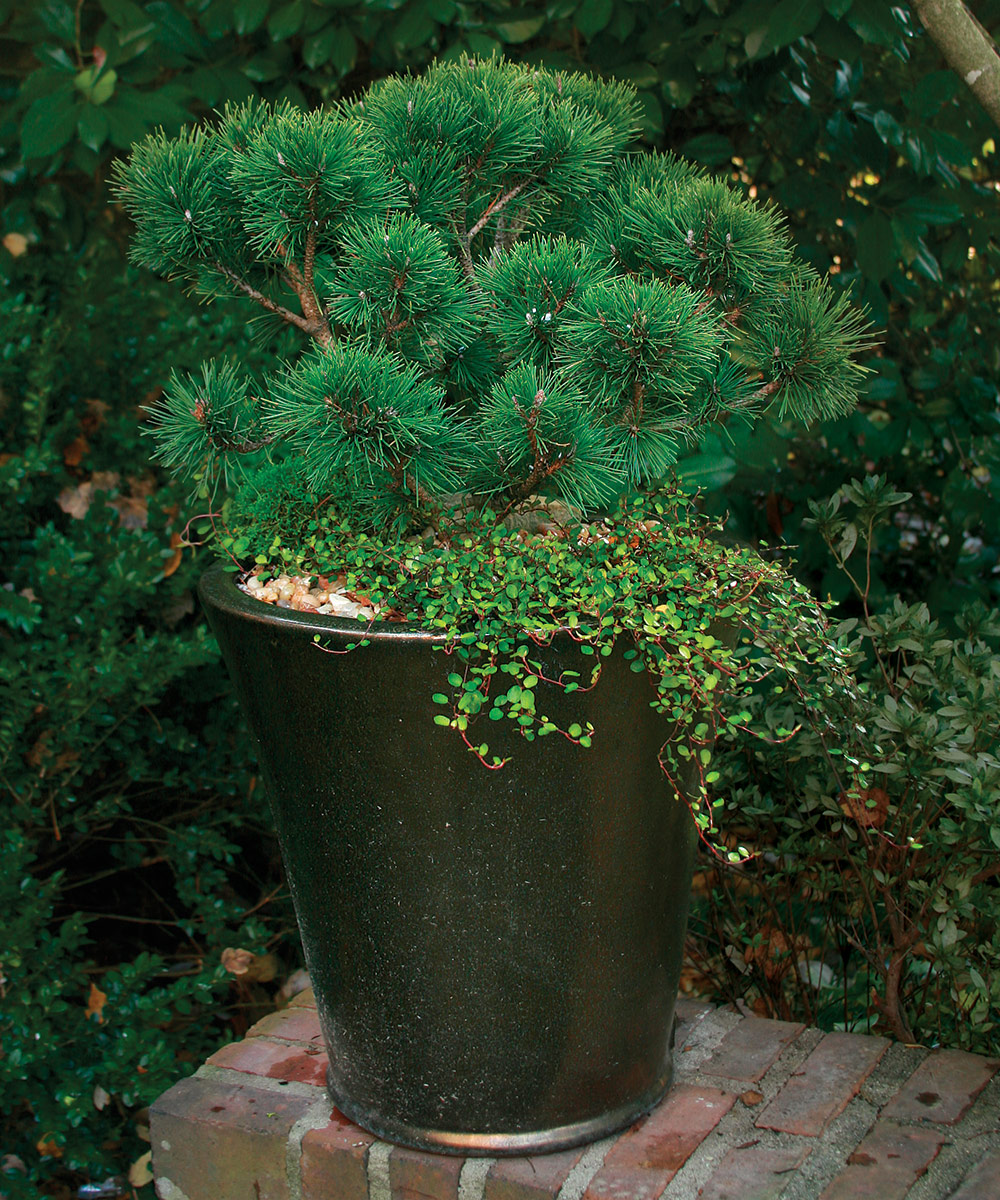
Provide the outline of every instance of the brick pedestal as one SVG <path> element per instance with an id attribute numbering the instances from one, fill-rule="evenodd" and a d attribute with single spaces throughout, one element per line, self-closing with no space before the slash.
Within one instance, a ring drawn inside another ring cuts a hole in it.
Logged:
<path id="1" fill-rule="evenodd" d="M 660 1200 L 946 1200 L 1000 1200 L 1000 1062 L 956 1051 L 930 1051 L 857 1034 L 829 1033 L 680 1000 L 674 1086 L 656 1110 L 624 1132 L 588 1147 L 549 1155 L 507 1159 L 465 1159 L 392 1147 L 360 1129 L 332 1108 L 322 1088 L 327 1059 L 310 993 L 305 993 L 288 1009 L 258 1022 L 244 1041 L 221 1048 L 195 1075 L 174 1085 L 152 1107 L 151 1130 L 156 1188 L 161 1200 Z"/>

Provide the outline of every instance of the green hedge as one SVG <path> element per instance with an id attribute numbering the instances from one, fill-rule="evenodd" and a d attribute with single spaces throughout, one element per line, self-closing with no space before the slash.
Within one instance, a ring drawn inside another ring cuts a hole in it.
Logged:
<path id="1" fill-rule="evenodd" d="M 298 965 L 297 940 L 250 747 L 213 642 L 197 614 L 193 589 L 203 563 L 179 545 L 185 496 L 163 484 L 147 464 L 140 410 L 173 364 L 195 365 L 203 354 L 239 342 L 242 314 L 199 311 L 168 288 L 123 267 L 115 249 L 94 247 L 79 260 L 35 259 L 41 270 L 0 303 L 0 429 L 5 450 L 0 459 L 0 904 L 6 916 L 0 936 L 0 1137 L 10 1170 L 0 1189 L 7 1196 L 36 1196 L 45 1179 L 101 1179 L 142 1159 L 143 1108 L 166 1086 L 273 1003 L 272 992 L 241 985 L 224 969 L 220 953 L 229 946 L 278 955 L 286 974 Z"/>

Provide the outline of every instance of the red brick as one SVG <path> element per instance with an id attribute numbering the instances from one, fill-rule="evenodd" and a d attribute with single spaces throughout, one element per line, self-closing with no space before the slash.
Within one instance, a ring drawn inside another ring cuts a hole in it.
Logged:
<path id="1" fill-rule="evenodd" d="M 789 1183 L 788 1174 L 798 1168 L 812 1150 L 810 1145 L 801 1145 L 780 1147 L 763 1145 L 758 1141 L 752 1141 L 729 1151 L 699 1193 L 699 1200 L 777 1200 Z"/>
<path id="2" fill-rule="evenodd" d="M 282 1040 L 274 1040 L 260 1035 L 238 1043 L 232 1043 L 223 1047 L 208 1059 L 209 1064 L 272 1079 L 310 1084 L 317 1087 L 324 1087 L 326 1070 L 329 1063 L 327 1054 L 317 1046 L 302 1046 Z"/>
<path id="3" fill-rule="evenodd" d="M 336 1109 L 332 1109 L 330 1123 L 320 1128 L 307 1131 L 301 1144 L 301 1200 L 368 1200 L 367 1158 L 370 1147 L 376 1140 L 374 1136 L 355 1125 Z"/>
<path id="4" fill-rule="evenodd" d="M 305 1007 L 316 1008 L 316 1003 L 313 988 L 307 988 L 296 994 L 288 1003 L 288 1008 L 301 1007 Z"/>
<path id="5" fill-rule="evenodd" d="M 654 1111 L 623 1134 L 609 1151 L 602 1166 L 588 1187 L 583 1200 L 655 1200 L 689 1157 L 732 1106 L 737 1097 L 716 1089 L 682 1085 L 673 1088 Z"/>
<path id="6" fill-rule="evenodd" d="M 288 1200 L 289 1190 L 286 1175 L 286 1142 L 292 1126 L 305 1115 L 314 1100 L 253 1087 L 252 1083 L 226 1084 L 193 1076 L 178 1083 L 157 1099 L 151 1109 L 151 1138 L 155 1179 L 168 1179 L 190 1200 L 257 1200 Z"/>
<path id="7" fill-rule="evenodd" d="M 894 1122 L 879 1120 L 859 1146 L 849 1157 L 846 1169 L 831 1182 L 821 1196 L 821 1200 L 903 1200 L 915 1182 L 926 1170 L 941 1148 L 946 1135 L 924 1128 L 898 1125 Z M 979 1200 L 985 1200 L 985 1195 L 980 1195 Z"/>
<path id="8" fill-rule="evenodd" d="M 389 1160 L 390 1187 L 392 1200 L 457 1200 L 458 1179 L 464 1162 L 463 1158 L 413 1150 L 397 1146 L 393 1148 Z"/>
<path id="9" fill-rule="evenodd" d="M 889 1045 L 885 1039 L 855 1034 L 835 1032 L 826 1035 L 763 1111 L 755 1123 L 759 1127 L 808 1136 L 819 1136 L 829 1122 L 842 1111 L 856 1094 Z"/>
<path id="10" fill-rule="evenodd" d="M 683 997 L 679 997 L 676 1003 L 675 1012 L 675 1026 L 673 1032 L 671 1044 L 673 1048 L 678 1049 L 683 1047 L 687 1039 L 703 1018 L 712 1010 L 712 1006 L 704 1003 Z"/>
<path id="11" fill-rule="evenodd" d="M 290 1040 L 322 1044 L 322 1036 L 319 1025 L 318 1015 L 315 1009 L 301 1006 L 287 1008 L 268 1015 L 251 1027 L 247 1033 L 247 1037 L 265 1036 Z"/>
<path id="12" fill-rule="evenodd" d="M 760 1080 L 783 1051 L 806 1027 L 801 1024 L 751 1017 L 747 1017 L 727 1033 L 715 1051 L 701 1068 L 701 1072 L 750 1083 Z"/>
<path id="13" fill-rule="evenodd" d="M 709 1012 L 713 1010 L 714 1005 L 688 997 L 678 997 L 675 1006 L 675 1013 L 678 1023 L 684 1023 L 689 1024 L 700 1019 Z"/>
<path id="14" fill-rule="evenodd" d="M 565 1151 L 542 1155 L 501 1159 L 491 1169 L 486 1180 L 483 1200 L 549 1200 L 557 1194 L 572 1169 L 576 1166 L 585 1150 L 581 1147 Z"/>
<path id="15" fill-rule="evenodd" d="M 950 1200 L 985 1200 L 990 1197 L 1000 1197 L 1000 1152 L 994 1152 L 975 1165 L 955 1192 L 951 1196 Z"/>
<path id="16" fill-rule="evenodd" d="M 939 1050 L 933 1052 L 924 1060 L 898 1094 L 883 1109 L 882 1115 L 906 1120 L 953 1124 L 963 1116 L 1000 1066 L 999 1062 L 958 1050 Z"/>

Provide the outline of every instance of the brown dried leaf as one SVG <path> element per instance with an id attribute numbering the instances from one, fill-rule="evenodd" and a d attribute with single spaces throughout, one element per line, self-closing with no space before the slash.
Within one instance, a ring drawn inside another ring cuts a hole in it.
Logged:
<path id="1" fill-rule="evenodd" d="M 107 1001 L 107 995 L 91 981 L 88 1001 L 85 1012 L 87 1018 L 97 1015 L 99 1025 L 104 1023 L 103 1010 Z"/>
<path id="2" fill-rule="evenodd" d="M 173 553 L 166 563 L 164 569 L 163 574 L 164 578 L 170 577 L 180 566 L 182 559 L 182 550 L 184 543 L 181 533 L 175 531 L 171 534 L 170 541 L 170 547 Z"/>
<path id="3" fill-rule="evenodd" d="M 110 410 L 110 405 L 98 398 L 88 398 L 83 401 L 86 409 L 80 423 L 84 433 L 95 433 L 104 422 L 107 414 Z"/>
<path id="4" fill-rule="evenodd" d="M 118 514 L 123 528 L 130 530 L 146 529 L 148 519 L 147 502 L 145 496 L 117 496 L 109 502 Z"/>
<path id="5" fill-rule="evenodd" d="M 2 243 L 5 249 L 15 258 L 19 257 L 27 251 L 29 243 L 28 239 L 24 234 L 17 232 L 10 232 L 3 236 Z"/>
<path id="6" fill-rule="evenodd" d="M 245 977 L 249 981 L 254 981 L 264 983 L 272 981 L 277 976 L 278 966 L 278 959 L 272 954 L 263 954 L 255 957 L 248 970 Z"/>
<path id="7" fill-rule="evenodd" d="M 50 728 L 43 731 L 38 737 L 25 755 L 25 762 L 32 768 L 37 770 L 42 764 L 49 752 L 49 744 L 54 734 L 54 730 Z"/>
<path id="8" fill-rule="evenodd" d="M 841 810 L 863 828 L 883 828 L 887 818 L 890 798 L 886 789 L 877 787 L 842 793 L 839 799 Z"/>
<path id="9" fill-rule="evenodd" d="M 54 1140 L 54 1134 L 51 1132 L 47 1132 L 36 1141 L 35 1146 L 40 1155 L 53 1158 L 61 1158 L 64 1152 L 62 1147 Z"/>
<path id="10" fill-rule="evenodd" d="M 151 1168 L 151 1151 L 148 1151 L 130 1165 L 128 1173 L 128 1180 L 132 1187 L 139 1188 L 152 1182 L 154 1177 Z"/>
<path id="11" fill-rule="evenodd" d="M 273 954 L 256 955 L 245 949 L 226 948 L 222 953 L 221 960 L 226 970 L 239 977 L 245 982 L 268 982 L 274 979 L 277 973 L 278 962 Z"/>
<path id="12" fill-rule="evenodd" d="M 90 445 L 85 436 L 81 433 L 65 446 L 63 452 L 63 459 L 66 466 L 70 468 L 77 467 L 90 449 Z"/>
<path id="13" fill-rule="evenodd" d="M 95 471 L 91 476 L 91 482 L 95 490 L 108 491 L 115 489 L 118 485 L 120 481 L 120 477 L 119 473 L 109 470 L 103 471 Z"/>
<path id="14" fill-rule="evenodd" d="M 86 515 L 92 502 L 94 488 L 92 483 L 88 481 L 74 487 L 65 489 L 59 494 L 58 503 L 60 509 L 75 519 L 83 519 Z"/>
<path id="15" fill-rule="evenodd" d="M 226 971 L 236 976 L 241 976 L 246 974 L 255 956 L 252 951 L 228 947 L 222 951 L 220 956 L 222 964 Z"/>
<path id="16" fill-rule="evenodd" d="M 749 965 L 755 965 L 762 970 L 766 978 L 770 980 L 778 979 L 785 975 L 794 964 L 796 955 L 808 947 L 808 940 L 801 937 L 791 939 L 781 930 L 766 925 L 761 931 L 761 939 L 758 944 L 746 947 L 743 960 Z"/>
<path id="17" fill-rule="evenodd" d="M 158 482 L 155 476 L 150 473 L 139 475 L 128 475 L 127 479 L 130 495 L 137 497 L 148 497 L 154 494 L 158 487 Z"/>
<path id="18" fill-rule="evenodd" d="M 68 749 L 58 754 L 48 770 L 50 774 L 61 772 L 69 767 L 80 759 L 80 752 Z"/>
<path id="19" fill-rule="evenodd" d="M 189 590 L 185 590 L 177 596 L 161 612 L 161 619 L 169 628 L 173 628 L 185 617 L 195 612 L 195 603 L 193 593 Z"/>

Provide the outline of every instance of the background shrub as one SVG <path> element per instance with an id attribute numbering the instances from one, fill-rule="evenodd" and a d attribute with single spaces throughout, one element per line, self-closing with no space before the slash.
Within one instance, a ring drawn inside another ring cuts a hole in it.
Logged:
<path id="1" fill-rule="evenodd" d="M 845 485 L 829 502 L 813 505 L 811 520 L 861 603 L 863 617 L 846 619 L 832 633 L 852 651 L 863 688 L 859 703 L 835 697 L 825 715 L 842 734 L 835 746 L 822 736 L 816 714 L 789 695 L 758 696 L 755 703 L 772 730 L 773 744 L 725 741 L 716 762 L 726 809 L 720 823 L 758 852 L 746 867 L 708 866 L 695 906 L 693 957 L 711 992 L 742 1001 L 763 1014 L 849 1030 L 886 1031 L 900 1040 L 994 1053 L 1000 1009 L 1000 945 L 997 879 L 1000 875 L 1000 762 L 996 737 L 1000 724 L 1000 616 L 977 601 L 958 616 L 954 634 L 933 617 L 926 603 L 895 598 L 877 611 L 867 605 L 871 576 L 864 563 L 876 530 L 908 496 L 893 491 L 877 475 Z M 777 731 L 799 728 L 792 742 Z"/>
<path id="2" fill-rule="evenodd" d="M 219 958 L 227 945 L 286 955 L 289 972 L 297 962 L 290 915 L 247 740 L 213 643 L 197 615 L 193 587 L 201 565 L 181 545 L 183 496 L 149 471 L 137 407 L 152 397 L 170 367 L 239 341 L 240 324 L 229 314 L 208 316 L 123 266 L 115 249 L 92 244 L 79 259 L 34 259 L 40 268 L 0 302 L 3 455 L 0 459 L 0 692 L 1 905 L 8 915 L 0 935 L 2 1147 L 13 1165 L 4 1193 L 29 1196 L 51 1175 L 102 1178 L 142 1158 L 142 1109 L 184 1070 L 254 1018 L 262 996 L 228 975 Z"/>
<path id="3" fill-rule="evenodd" d="M 313 105 L 355 92 L 385 72 L 467 52 L 595 69 L 636 84 L 643 100 L 643 142 L 687 154 L 784 208 L 800 252 L 870 310 L 884 333 L 868 392 L 855 416 L 802 433 L 773 419 L 751 436 L 710 437 L 678 466 L 682 482 L 706 486 L 706 507 L 730 511 L 733 536 L 762 538 L 812 586 L 837 598 L 868 689 L 863 710 L 842 717 L 867 735 L 825 748 L 806 726 L 794 742 L 720 754 L 732 832 L 756 831 L 759 857 L 740 871 L 706 860 L 690 946 L 698 985 L 763 1012 L 983 1050 L 994 1040 L 998 1008 L 995 786 L 995 618 L 959 614 L 973 600 L 995 609 L 1000 581 L 998 464 L 997 133 L 938 55 L 907 6 L 880 0 L 672 0 L 530 0 L 367 0 L 0 0 L 0 817 L 5 853 L 2 901 L 17 915 L 0 936 L 0 1107 L 3 1187 L 10 1195 L 71 1194 L 70 1185 L 124 1172 L 143 1155 L 143 1106 L 228 1034 L 238 1034 L 298 963 L 297 943 L 249 747 L 191 589 L 203 563 L 180 544 L 182 499 L 149 465 L 139 410 L 170 374 L 224 348 L 249 357 L 241 310 L 205 312 L 121 261 L 127 233 L 105 185 L 111 160 L 154 126 L 171 132 L 226 101 L 255 94 Z M 220 959 L 227 946 L 254 952 L 256 980 L 227 973 Z M 772 725 L 801 718 L 789 697 L 768 699 Z M 888 478 L 905 500 L 869 495 L 872 477 Z M 996 34 L 1000 4 L 984 0 L 976 17 Z"/>

